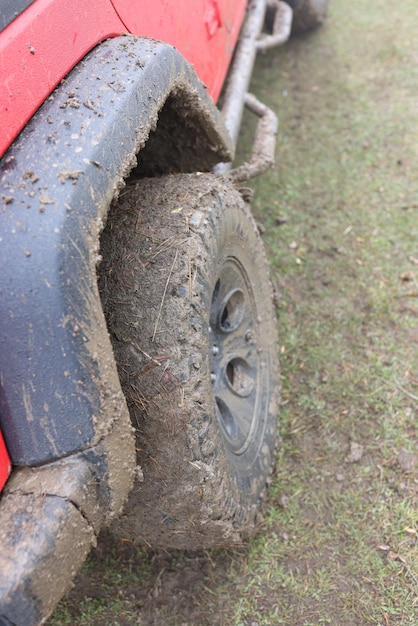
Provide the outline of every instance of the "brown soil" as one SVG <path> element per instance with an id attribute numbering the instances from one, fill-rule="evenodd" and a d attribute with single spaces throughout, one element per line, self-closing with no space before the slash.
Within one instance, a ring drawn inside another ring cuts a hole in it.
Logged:
<path id="1" fill-rule="evenodd" d="M 416 67 L 417 52 L 411 17 L 418 10 L 412 0 L 397 5 L 385 0 L 373 2 L 333 0 L 326 26 L 313 36 L 291 42 L 280 53 L 261 57 L 255 75 L 257 95 L 284 109 L 276 169 L 257 183 L 258 218 L 264 221 L 271 262 L 280 293 L 281 331 L 281 356 L 285 374 L 282 436 L 284 443 L 269 503 L 271 516 L 256 540 L 234 551 L 186 552 L 138 551 L 130 542 L 103 535 L 63 609 L 66 616 L 59 624 L 139 626 L 320 626 L 415 626 L 418 591 L 416 560 L 418 478 L 417 473 L 417 322 Z"/>

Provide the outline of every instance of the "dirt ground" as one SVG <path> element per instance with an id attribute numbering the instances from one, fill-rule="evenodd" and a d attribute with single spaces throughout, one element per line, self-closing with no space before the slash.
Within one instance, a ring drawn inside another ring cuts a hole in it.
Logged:
<path id="1" fill-rule="evenodd" d="M 254 182 L 253 209 L 262 230 L 279 299 L 278 320 L 280 339 L 282 400 L 281 433 L 283 441 L 263 525 L 256 537 L 240 548 L 231 551 L 147 553 L 105 534 L 67 597 L 47 624 L 81 626 L 273 626 L 281 624 L 288 626 L 417 626 L 418 622 L 418 242 L 418 45 L 416 37 L 418 10 L 415 0 L 398 3 L 331 0 L 328 21 L 317 33 L 293 41 L 258 60 L 252 88 L 257 96 L 278 112 L 280 123 L 277 163 L 271 172 Z M 253 122 L 245 117 L 241 150 L 246 151 Z"/>

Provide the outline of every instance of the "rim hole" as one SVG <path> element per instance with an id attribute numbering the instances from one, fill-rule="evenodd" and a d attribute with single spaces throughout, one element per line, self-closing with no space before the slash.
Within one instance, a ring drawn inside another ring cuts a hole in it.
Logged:
<path id="1" fill-rule="evenodd" d="M 228 363 L 226 367 L 226 376 L 228 385 L 233 392 L 235 394 L 242 397 L 246 397 L 251 394 L 254 387 L 254 375 L 249 364 L 243 358 L 233 358 Z"/>
<path id="2" fill-rule="evenodd" d="M 226 374 L 229 382 L 232 387 L 234 387 L 234 368 L 233 361 L 232 361 L 228 363 L 226 370 Z"/>
<path id="3" fill-rule="evenodd" d="M 238 433 L 237 425 L 232 413 L 225 402 L 220 398 L 216 396 L 216 404 L 218 413 L 218 417 L 226 433 L 229 438 L 234 439 L 237 437 Z"/>
<path id="4" fill-rule="evenodd" d="M 220 329 L 224 332 L 230 332 L 236 329 L 242 322 L 244 315 L 244 300 L 245 302 L 244 294 L 241 290 L 235 289 L 228 293 L 222 302 L 218 317 L 218 322 Z"/>
<path id="5" fill-rule="evenodd" d="M 216 326 L 217 320 L 217 302 L 219 295 L 221 284 L 219 277 L 214 287 L 213 293 L 212 295 L 210 315 L 210 324 L 213 328 Z"/>
<path id="6" fill-rule="evenodd" d="M 212 303 L 217 298 L 220 290 L 220 280 L 219 277 L 215 285 L 212 298 Z"/>

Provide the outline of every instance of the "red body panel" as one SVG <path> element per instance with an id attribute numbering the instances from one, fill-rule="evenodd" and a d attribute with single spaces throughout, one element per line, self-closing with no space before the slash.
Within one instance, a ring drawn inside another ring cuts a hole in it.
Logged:
<path id="1" fill-rule="evenodd" d="M 11 465 L 7 451 L 5 445 L 1 432 L 0 433 L 0 491 L 5 483 L 7 479 L 11 469 Z"/>
<path id="2" fill-rule="evenodd" d="M 221 90 L 244 16 L 247 0 L 112 0 L 121 19 L 131 33 L 161 40 L 176 46 L 186 59 L 193 64 L 198 75 L 208 88 L 209 92 L 216 102 Z"/>
<path id="3" fill-rule="evenodd" d="M 111 3 L 106 0 L 74 0 L 70 3 L 65 0 L 37 0 L 0 34 L 0 114 L 1 118 L 0 139 L 0 154 L 1 156 L 30 118 L 59 82 L 78 61 L 100 40 L 120 34 L 125 28 L 115 12 Z"/>
<path id="4" fill-rule="evenodd" d="M 26 123 L 59 82 L 89 50 L 104 39 L 128 32 L 161 40 L 176 46 L 189 62 L 194 64 L 197 74 L 207 86 L 212 97 L 216 100 L 222 87 L 244 15 L 247 0 L 113 0 L 74 0 L 70 3 L 65 0 L 37 0 L 0 34 L 0 156 L 3 154 Z"/>
<path id="5" fill-rule="evenodd" d="M 16 19 L 0 33 L 0 158 L 28 121 L 67 73 L 95 46 L 103 40 L 129 32 L 135 35 L 157 39 L 175 45 L 186 59 L 193 64 L 198 75 L 207 86 L 212 97 L 216 101 L 223 85 L 244 16 L 248 0 L 89 0 L 36 0 Z M 10 469 L 10 461 L 0 431 L 0 491 L 7 479 Z"/>

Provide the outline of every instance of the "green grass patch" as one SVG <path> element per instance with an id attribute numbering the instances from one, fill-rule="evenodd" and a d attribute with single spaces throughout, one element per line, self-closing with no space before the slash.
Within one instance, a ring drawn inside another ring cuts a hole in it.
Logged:
<path id="1" fill-rule="evenodd" d="M 75 593 L 66 600 L 48 625 L 69 624 L 92 626 L 107 624 L 234 626 L 418 626 L 418 480 L 416 459 L 418 436 L 418 123 L 417 93 L 418 73 L 417 5 L 415 0 L 398 3 L 331 0 L 328 23 L 319 31 L 259 58 L 251 90 L 277 112 L 280 120 L 276 167 L 254 183 L 253 207 L 257 220 L 263 224 L 273 280 L 279 294 L 278 319 L 280 338 L 282 400 L 281 423 L 282 444 L 264 523 L 257 537 L 241 550 L 192 557 L 178 555 L 161 564 L 153 555 L 112 553 L 108 560 L 94 556 L 85 568 Z M 247 154 L 254 121 L 246 115 L 240 154 Z"/>

